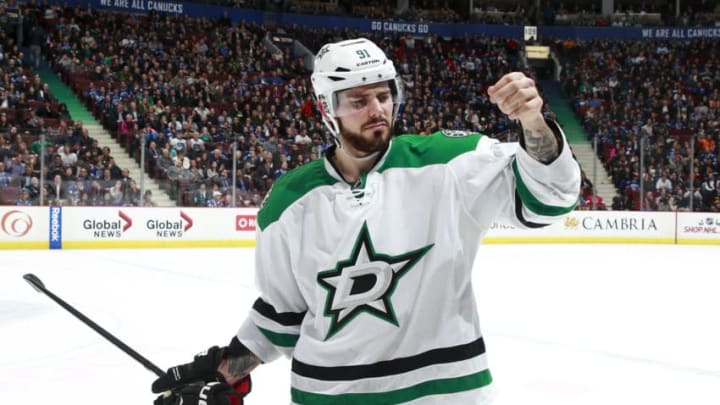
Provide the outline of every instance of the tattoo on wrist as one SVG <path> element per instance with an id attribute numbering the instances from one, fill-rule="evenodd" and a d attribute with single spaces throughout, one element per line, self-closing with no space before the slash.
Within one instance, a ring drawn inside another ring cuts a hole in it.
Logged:
<path id="1" fill-rule="evenodd" d="M 525 148 L 529 155 L 540 162 L 545 163 L 551 162 L 554 159 L 559 155 L 559 146 L 558 141 L 551 129 L 547 129 L 537 130 L 523 129 L 524 134 Z"/>
<path id="2" fill-rule="evenodd" d="M 227 370 L 230 375 L 235 376 L 242 378 L 249 374 L 253 369 L 262 362 L 254 355 L 249 353 L 240 356 L 228 358 Z"/>

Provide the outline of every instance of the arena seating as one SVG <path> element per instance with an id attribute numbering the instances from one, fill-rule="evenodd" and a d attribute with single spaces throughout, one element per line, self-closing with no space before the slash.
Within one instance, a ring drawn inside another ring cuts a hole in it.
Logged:
<path id="1" fill-rule="evenodd" d="M 272 30 L 262 25 L 158 14 L 129 15 L 68 6 L 51 8 L 55 17 L 44 21 L 49 38 L 43 54 L 70 87 L 138 165 L 144 138 L 146 175 L 167 185 L 166 190 L 182 205 L 256 205 L 276 178 L 297 166 L 320 157 L 331 142 L 312 101 L 309 75 L 302 58 L 293 56 L 289 50 L 269 48 L 262 39 Z M 595 201 L 600 208 L 639 209 L 642 199 L 644 209 L 688 209 L 691 199 L 696 209 L 716 209 L 718 192 L 702 188 L 718 189 L 718 116 L 717 41 L 676 42 L 660 41 L 641 43 L 613 42 L 558 40 L 552 46 L 563 62 L 563 87 L 591 138 L 599 139 L 599 155 L 621 194 L 614 202 Z M 402 35 L 365 34 L 380 45 L 394 60 L 402 76 L 407 98 L 396 123 L 396 132 L 426 134 L 442 128 L 475 130 L 505 140 L 516 140 L 517 129 L 487 101 L 486 90 L 506 70 L 524 70 L 516 41 L 490 37 L 443 38 L 431 35 L 421 40 Z M 0 103 L 0 132 L 6 133 L 0 151 L 11 184 L 1 188 L 1 203 L 22 203 L 23 192 L 40 173 L 36 160 L 25 175 L 13 164 L 13 155 L 22 160 L 23 172 L 31 153 L 20 150 L 39 149 L 39 133 L 50 134 L 50 165 L 67 143 L 78 160 L 58 171 L 73 197 L 63 203 L 108 204 L 112 180 L 122 179 L 117 167 L 103 184 L 102 178 L 109 161 L 70 119 L 62 103 L 43 90 L 39 79 L 29 66 L 12 66 L 15 55 L 7 51 L 2 67 L 13 95 Z M 455 12 L 418 3 L 404 14 L 393 14 L 384 4 L 373 1 L 355 3 L 351 9 L 333 9 L 330 2 L 293 2 L 290 11 L 429 21 L 454 22 L 463 19 Z M 555 24 L 599 25 L 658 24 L 652 15 L 661 15 L 661 23 L 681 24 L 706 21 L 714 10 L 698 8 L 685 19 L 667 21 L 665 10 L 619 9 L 617 18 L 602 19 L 560 6 L 546 11 Z M 490 6 L 479 3 L 472 21 L 506 24 L 525 24 L 528 12 L 510 1 Z M 315 30 L 290 25 L 281 30 L 315 53 L 324 43 L 360 35 L 348 30 Z M 592 187 L 586 176 L 578 210 L 590 208 Z M 116 204 L 137 204 L 139 200 L 123 187 L 122 198 L 112 199 Z M 93 172 L 83 185 L 88 197 L 74 187 L 82 169 Z M 647 139 L 645 167 L 639 170 L 640 139 Z M 672 188 L 662 196 L 657 186 L 664 173 Z M 3 49 L 13 49 L 12 39 L 3 37 Z M 199 194 L 212 196 L 220 193 L 221 199 L 198 198 Z M 229 201 L 232 189 L 237 190 L 238 201 Z M 689 172 L 689 161 L 696 162 L 694 174 Z M 96 180 L 101 191 L 90 194 Z M 554 113 L 546 106 L 543 113 L 552 118 Z M 643 20 L 633 19 L 634 14 L 646 15 Z M 640 185 L 651 194 L 640 195 Z M 46 184 L 54 179 L 46 174 Z"/>

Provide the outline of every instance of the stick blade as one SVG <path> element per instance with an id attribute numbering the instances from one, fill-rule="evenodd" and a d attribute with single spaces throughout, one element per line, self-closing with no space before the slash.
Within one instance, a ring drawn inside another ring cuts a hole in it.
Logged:
<path id="1" fill-rule="evenodd" d="M 42 291 L 46 289 L 45 288 L 44 284 L 38 277 L 31 273 L 28 273 L 22 276 L 37 292 L 44 292 Z"/>

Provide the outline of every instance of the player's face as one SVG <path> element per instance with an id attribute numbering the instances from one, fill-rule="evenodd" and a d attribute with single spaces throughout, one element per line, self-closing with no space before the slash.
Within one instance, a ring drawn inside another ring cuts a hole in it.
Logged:
<path id="1" fill-rule="evenodd" d="M 388 82 L 374 84 L 353 88 L 341 92 L 338 97 L 338 103 L 337 114 L 343 146 L 355 155 L 361 157 L 386 149 L 392 134 L 393 97 Z"/>

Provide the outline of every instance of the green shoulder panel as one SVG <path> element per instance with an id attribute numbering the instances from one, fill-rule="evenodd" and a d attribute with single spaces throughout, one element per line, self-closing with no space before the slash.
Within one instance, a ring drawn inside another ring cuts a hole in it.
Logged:
<path id="1" fill-rule="evenodd" d="M 474 150 L 483 135 L 458 131 L 440 131 L 427 136 L 415 135 L 402 135 L 394 139 L 392 147 L 382 166 L 377 170 L 380 172 L 394 168 L 416 168 L 436 164 L 444 164 L 464 153 Z"/>
<path id="2" fill-rule="evenodd" d="M 289 206 L 309 192 L 314 189 L 321 186 L 334 184 L 338 181 L 327 173 L 324 167 L 324 159 L 318 159 L 290 171 L 277 179 L 268 193 L 258 213 L 257 221 L 260 229 L 265 229 L 271 224 L 279 219 L 282 214 Z"/>
<path id="3" fill-rule="evenodd" d="M 474 150 L 483 135 L 479 134 L 473 134 L 457 131 L 440 131 L 428 136 L 412 135 L 403 135 L 393 139 L 393 146 L 378 172 L 393 168 L 413 168 L 436 164 L 443 164 L 464 153 Z M 315 188 L 322 186 L 335 184 L 339 181 L 328 174 L 324 166 L 324 159 L 318 159 L 295 169 L 280 177 L 274 184 L 258 212 L 258 226 L 262 229 L 266 229 L 269 225 L 278 220 L 284 211 L 293 203 Z"/>

